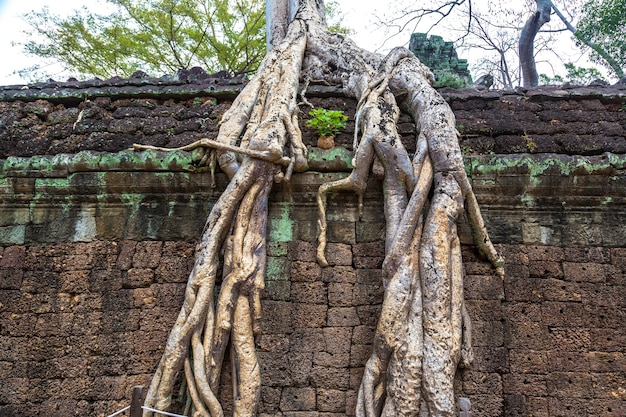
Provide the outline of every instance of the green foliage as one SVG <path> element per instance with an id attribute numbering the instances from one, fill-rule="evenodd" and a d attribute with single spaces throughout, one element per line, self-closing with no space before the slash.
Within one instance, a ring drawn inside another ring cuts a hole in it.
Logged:
<path id="1" fill-rule="evenodd" d="M 434 87 L 439 88 L 447 87 L 454 88 L 462 88 L 467 87 L 467 83 L 460 77 L 453 73 L 446 72 L 437 74 L 437 78 L 434 84 Z"/>
<path id="2" fill-rule="evenodd" d="M 474 153 L 474 152 L 473 148 L 469 145 L 464 145 L 461 147 L 461 151 L 464 156 L 470 155 Z"/>
<path id="3" fill-rule="evenodd" d="M 343 114 L 343 111 L 339 110 L 313 109 L 308 113 L 312 118 L 306 122 L 306 126 L 314 129 L 319 136 L 334 136 L 339 133 L 340 129 L 345 128 L 345 123 L 349 118 Z"/>
<path id="4" fill-rule="evenodd" d="M 531 153 L 534 153 L 536 150 L 537 146 L 536 144 L 530 136 L 526 133 L 525 132 L 522 136 L 522 137 L 524 140 L 525 141 L 527 150 Z"/>
<path id="5" fill-rule="evenodd" d="M 60 63 L 69 71 L 78 76 L 95 76 L 107 78 L 117 75 L 128 76 L 139 69 L 156 76 L 175 73 L 177 70 L 200 66 L 209 72 L 224 70 L 236 74 L 255 72 L 265 53 L 265 3 L 261 0 L 105 0 L 117 9 L 109 15 L 92 14 L 84 7 L 66 19 L 52 14 L 46 7 L 40 12 L 32 12 L 24 16 L 31 27 L 20 44 L 28 54 Z M 30 68 L 19 74 L 35 79 L 47 76 L 43 70 L 45 63 L 40 67 Z"/>
<path id="6" fill-rule="evenodd" d="M 591 58 L 595 62 L 608 68 L 619 77 L 623 77 L 626 66 L 626 0 L 587 0 L 582 9 L 582 17 L 577 25 L 575 35 L 579 46 L 585 43 L 595 45 L 592 49 Z M 609 60 L 601 53 L 600 48 L 609 56 Z"/>
<path id="7" fill-rule="evenodd" d="M 327 22 L 329 32 L 337 33 L 345 35 L 351 35 L 354 31 L 350 28 L 346 27 L 342 25 L 343 21 L 343 14 L 340 10 L 339 2 L 332 0 L 325 2 L 325 11 Z"/>
<path id="8" fill-rule="evenodd" d="M 564 77 L 557 75 L 550 77 L 545 74 L 541 74 L 540 77 L 541 84 L 561 84 L 566 81 L 574 85 L 587 85 L 598 78 L 602 78 L 602 74 L 595 68 L 578 67 L 574 64 L 570 62 L 565 64 L 564 66 L 567 71 L 567 75 Z"/>
<path id="9" fill-rule="evenodd" d="M 602 74 L 595 68 L 576 67 L 573 63 L 567 63 L 564 65 L 567 72 L 567 79 L 572 83 L 582 85 L 587 85 L 591 82 L 599 78 L 602 78 Z"/>
<path id="10" fill-rule="evenodd" d="M 546 74 L 539 74 L 539 84 L 541 85 L 558 84 L 562 84 L 565 82 L 563 77 L 560 75 L 556 74 L 552 77 L 551 77 Z"/>

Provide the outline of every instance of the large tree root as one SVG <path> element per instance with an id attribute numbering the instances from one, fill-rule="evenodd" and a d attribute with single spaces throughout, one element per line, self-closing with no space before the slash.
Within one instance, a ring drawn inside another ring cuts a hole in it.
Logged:
<path id="1" fill-rule="evenodd" d="M 184 148 L 212 148 L 202 160 L 216 161 L 231 180 L 209 215 L 186 290 L 183 306 L 171 332 L 145 401 L 148 407 L 168 411 L 177 374 L 183 369 L 194 416 L 220 417 L 224 414 L 217 396 L 223 360 L 229 346 L 233 367 L 234 416 L 254 416 L 261 382 L 253 338 L 260 312 L 259 292 L 264 286 L 268 194 L 273 181 L 288 180 L 293 171 L 306 169 L 306 153 L 298 126 L 296 101 L 299 79 L 343 84 L 345 93 L 358 99 L 354 148 L 354 170 L 346 179 L 322 185 L 317 196 L 320 218 L 318 261 L 325 266 L 326 197 L 329 192 L 348 190 L 356 192 L 362 209 L 362 197 L 373 163 L 378 159 L 384 170 L 383 186 L 386 223 L 386 253 L 383 269 L 385 296 L 373 344 L 373 352 L 366 365 L 359 393 L 356 412 L 359 417 L 437 416 L 448 417 L 455 414 L 453 380 L 458 364 L 472 361 L 468 317 L 463 304 L 463 269 L 456 223 L 467 199 L 468 218 L 475 232 L 478 247 L 502 273 L 502 261 L 490 241 L 463 166 L 452 111 L 431 86 L 432 74 L 408 51 L 400 47 L 384 57 L 361 50 L 343 36 L 328 33 L 320 13 L 321 1 L 300 0 L 296 18 L 290 25 L 285 39 L 267 55 L 256 77 L 247 85 L 224 116 L 217 139 L 203 139 Z M 399 113 L 396 97 L 403 97 L 418 126 L 417 151 L 412 161 L 400 140 L 396 127 Z M 223 279 L 215 304 L 214 287 L 223 252 Z"/>
<path id="2" fill-rule="evenodd" d="M 273 182 L 306 167 L 306 149 L 302 143 L 297 121 L 296 93 L 299 73 L 306 42 L 306 31 L 301 21 L 295 21 L 290 27 L 286 39 L 268 55 L 257 77 L 244 89 L 224 116 L 217 139 L 200 141 L 192 146 L 206 146 L 216 149 L 220 167 L 232 180 L 211 211 L 195 256 L 195 264 L 188 281 L 183 306 L 168 339 L 162 358 L 156 371 L 145 401 L 147 407 L 166 411 L 170 409 L 172 391 L 179 371 L 183 368 L 192 403 L 193 416 L 222 417 L 223 411 L 217 397 L 223 359 L 231 338 L 234 388 L 234 416 L 251 416 L 255 414 L 260 386 L 260 371 L 255 352 L 253 335 L 260 309 L 260 291 L 264 284 L 266 249 L 266 228 L 268 195 Z M 215 306 L 214 289 L 221 251 L 224 259 L 222 285 Z M 282 173 L 279 166 L 286 166 L 286 172 Z M 152 416 L 147 410 L 143 416 Z"/>
<path id="3" fill-rule="evenodd" d="M 454 376 L 459 363 L 466 365 L 471 362 L 470 325 L 463 301 L 463 269 L 456 223 L 467 199 L 468 218 L 473 229 L 479 250 L 496 266 L 498 274 L 503 275 L 503 263 L 490 241 L 465 171 L 456 133 L 454 116 L 445 102 L 431 86 L 432 76 L 408 51 L 398 48 L 383 59 L 374 60 L 370 54 L 360 52 L 350 43 L 328 34 L 312 38 L 321 44 L 325 42 L 333 44 L 333 49 L 317 45 L 315 51 L 326 51 L 326 60 L 336 67 L 350 69 L 344 77 L 346 92 L 358 98 L 357 128 L 362 130 L 361 140 L 355 139 L 355 168 L 348 178 L 321 186 L 317 196 L 320 211 L 320 227 L 318 261 L 326 266 L 324 253 L 326 224 L 325 207 L 327 193 L 342 190 L 354 190 L 361 200 L 375 153 L 386 171 L 383 178 L 386 223 L 386 254 L 383 269 L 386 290 L 381 315 L 373 344 L 373 353 L 366 365 L 357 401 L 357 416 L 452 416 L 456 414 L 453 385 Z M 406 104 L 413 114 L 420 132 L 417 138 L 417 152 L 411 165 L 395 131 L 395 119 L 389 116 L 397 111 L 394 95 L 406 96 Z M 324 68 L 307 69 L 320 76 Z M 434 194 L 430 206 L 426 204 L 430 191 Z"/>

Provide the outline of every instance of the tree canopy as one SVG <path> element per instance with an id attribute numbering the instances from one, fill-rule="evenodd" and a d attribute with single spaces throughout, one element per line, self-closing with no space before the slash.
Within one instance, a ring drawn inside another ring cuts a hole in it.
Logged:
<path id="1" fill-rule="evenodd" d="M 626 0 L 592 0 L 586 2 L 582 10 L 582 16 L 577 25 L 575 34 L 579 45 L 592 45 L 591 59 L 595 62 L 608 68 L 619 77 L 623 77 L 626 66 Z M 612 64 L 600 51 L 605 51 L 613 60 Z"/>
<path id="2" fill-rule="evenodd" d="M 139 69 L 157 75 L 174 73 L 178 70 L 200 65 L 209 72 L 224 70 L 234 74 L 250 73 L 256 70 L 265 53 L 265 2 L 261 0 L 106 0 L 115 7 L 115 11 L 109 15 L 92 14 L 85 7 L 67 18 L 52 14 L 47 8 L 39 12 L 28 13 L 25 17 L 32 29 L 23 45 L 26 53 L 60 62 L 68 72 L 81 76 L 96 76 L 107 78 L 117 75 L 128 76 Z M 45 68 L 35 67 L 22 72 L 38 79 L 45 73 Z"/>
<path id="3" fill-rule="evenodd" d="M 60 63 L 65 71 L 77 77 L 94 77 L 109 78 L 113 76 L 128 77 L 138 69 L 156 76 L 175 73 L 179 70 L 199 66 L 209 72 L 225 71 L 237 75 L 252 73 L 256 71 L 266 52 L 265 33 L 265 0 L 149 0 L 144 2 L 136 0 L 106 0 L 114 10 L 111 14 L 96 14 L 84 7 L 67 18 L 52 14 L 47 7 L 38 12 L 34 11 L 23 16 L 32 28 L 26 34 L 25 41 L 16 43 L 23 46 L 26 53 L 45 59 L 44 63 L 18 71 L 20 75 L 33 81 L 55 76 L 47 72 L 47 61 Z M 347 34 L 351 31 L 342 25 L 343 16 L 336 1 L 327 2 L 325 12 L 331 23 L 330 28 L 332 32 Z"/>

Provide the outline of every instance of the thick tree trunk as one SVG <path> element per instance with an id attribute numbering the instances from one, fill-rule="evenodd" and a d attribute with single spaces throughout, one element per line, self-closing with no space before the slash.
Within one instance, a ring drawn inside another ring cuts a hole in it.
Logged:
<path id="1" fill-rule="evenodd" d="M 443 98 L 431 86 L 434 76 L 406 48 L 396 48 L 385 57 L 364 51 L 343 36 L 326 31 L 321 0 L 299 0 L 297 12 L 282 41 L 274 45 L 255 76 L 224 115 L 217 140 L 202 140 L 184 149 L 200 146 L 211 148 L 209 161 L 217 160 L 231 182 L 210 213 L 187 286 L 184 304 L 170 336 L 145 401 L 148 407 L 168 411 L 177 372 L 184 370 L 194 416 L 222 417 L 223 411 L 217 397 L 223 356 L 230 345 L 235 384 L 233 388 L 234 416 L 254 416 L 261 383 L 254 345 L 254 331 L 260 312 L 259 292 L 264 286 L 267 206 L 268 195 L 273 181 L 289 181 L 292 172 L 306 169 L 306 152 L 298 126 L 296 99 L 300 81 L 342 84 L 345 94 L 357 98 L 354 170 L 346 179 L 322 185 L 318 193 L 320 220 L 318 260 L 323 267 L 327 265 L 324 252 L 326 227 L 325 206 L 328 192 L 354 190 L 361 200 L 374 160 L 378 159 L 384 169 L 383 185 L 386 223 L 386 253 L 383 269 L 385 296 L 371 354 L 364 372 L 356 409 L 357 416 L 454 416 L 455 412 L 453 381 L 458 364 L 471 362 L 469 322 L 463 303 L 463 271 L 456 222 L 467 200 L 468 216 L 479 250 L 491 260 L 502 275 L 502 261 L 490 241 L 464 169 L 456 133 L 454 116 Z M 410 158 L 396 131 L 399 110 L 395 97 L 404 97 L 419 129 L 415 157 Z M 223 250 L 223 281 L 215 304 L 214 286 Z"/>
<path id="2" fill-rule="evenodd" d="M 281 42 L 284 38 L 287 32 L 289 24 L 293 19 L 297 10 L 297 0 L 268 0 L 266 3 L 266 37 L 267 51 L 268 51 Z"/>
<path id="3" fill-rule="evenodd" d="M 522 71 L 523 87 L 537 87 L 539 78 L 536 68 L 534 53 L 534 44 L 535 38 L 541 27 L 546 23 L 550 21 L 551 6 L 551 2 L 547 0 L 536 0 L 537 5 L 536 12 L 528 19 L 521 32 L 519 43 L 519 54 L 520 64 Z"/>

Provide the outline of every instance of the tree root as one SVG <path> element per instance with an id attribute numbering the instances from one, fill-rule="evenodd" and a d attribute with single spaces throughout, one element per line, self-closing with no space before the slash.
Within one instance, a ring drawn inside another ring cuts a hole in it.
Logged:
<path id="1" fill-rule="evenodd" d="M 273 181 L 290 177 L 292 171 L 306 169 L 306 149 L 302 143 L 297 120 L 296 92 L 306 41 L 306 32 L 303 23 L 298 20 L 291 24 L 286 39 L 267 56 L 256 78 L 247 85 L 224 116 L 216 140 L 203 139 L 180 149 L 189 150 L 198 147 L 209 147 L 217 150 L 220 167 L 232 180 L 211 211 L 195 256 L 195 264 L 188 281 L 183 306 L 168 339 L 162 358 L 156 371 L 145 401 L 146 406 L 166 411 L 170 409 L 172 389 L 178 373 L 183 367 L 194 416 L 220 417 L 224 414 L 217 398 L 223 358 L 232 338 L 234 416 L 251 416 L 255 414 L 260 387 L 260 372 L 254 347 L 254 334 L 260 309 L 260 291 L 263 287 L 266 257 L 266 228 L 268 197 Z M 214 288 L 222 246 L 224 250 L 223 282 L 215 305 Z M 144 411 L 144 417 L 152 416 L 152 412 Z M 156 149 L 138 145 L 137 149 Z M 283 174 L 281 166 L 287 168 Z"/>
<path id="2" fill-rule="evenodd" d="M 373 353 L 366 365 L 357 400 L 357 417 L 433 415 L 449 417 L 455 415 L 453 380 L 459 363 L 467 366 L 472 360 L 470 324 L 463 300 L 463 269 L 456 223 L 467 199 L 468 218 L 473 229 L 479 250 L 496 266 L 498 274 L 502 274 L 502 260 L 491 243 L 466 174 L 456 132 L 454 116 L 446 103 L 431 86 L 432 74 L 404 49 L 395 49 L 385 58 L 379 60 L 377 71 L 366 63 L 371 57 L 367 55 L 351 61 L 364 67 L 350 69 L 361 74 L 361 79 L 352 79 L 347 88 L 358 100 L 356 129 L 364 132 L 361 139 L 355 134 L 354 170 L 347 178 L 321 186 L 318 195 L 320 231 L 317 257 L 320 265 L 327 265 L 324 255 L 326 223 L 325 208 L 327 192 L 344 190 L 355 191 L 361 201 L 374 156 L 382 162 L 385 170 L 383 179 L 386 223 L 386 254 L 383 266 L 385 297 L 373 345 Z M 383 115 L 397 108 L 392 93 L 407 97 L 407 106 L 414 115 L 419 130 L 416 154 L 411 164 L 402 145 L 389 147 L 397 137 Z M 334 44 L 334 52 L 325 60 L 346 63 L 346 59 L 335 55 L 358 54 L 350 43 L 343 49 Z M 426 204 L 430 191 L 434 193 L 430 206 Z"/>
<path id="3" fill-rule="evenodd" d="M 273 181 L 288 180 L 293 172 L 306 169 L 306 152 L 298 125 L 297 95 L 299 79 L 342 84 L 346 94 L 358 99 L 354 145 L 354 169 L 347 178 L 320 186 L 317 198 L 320 230 L 317 259 L 325 267 L 327 193 L 348 190 L 358 194 L 360 213 L 366 184 L 375 161 L 382 166 L 386 225 L 385 259 L 383 265 L 384 302 L 373 342 L 373 352 L 366 365 L 358 396 L 356 412 L 358 417 L 451 416 L 455 414 L 453 379 L 459 363 L 466 365 L 471 361 L 470 323 L 463 301 L 463 269 L 456 223 L 467 199 L 468 216 L 480 251 L 502 272 L 502 261 L 490 241 L 465 171 L 456 133 L 454 116 L 442 97 L 431 87 L 432 73 L 405 49 L 397 48 L 385 57 L 363 51 L 343 36 L 328 33 L 319 11 L 320 0 L 300 0 L 296 18 L 290 25 L 285 39 L 268 54 L 254 79 L 243 90 L 223 117 L 217 139 L 203 139 L 180 149 L 212 148 L 201 160 L 217 163 L 231 180 L 208 217 L 185 292 L 185 300 L 147 394 L 146 406 L 168 411 L 177 374 L 183 369 L 194 416 L 223 417 L 218 392 L 223 360 L 229 346 L 232 359 L 234 416 L 249 417 L 254 416 L 261 386 L 260 371 L 254 347 L 254 335 L 260 311 L 260 291 L 264 285 L 268 196 Z M 399 110 L 395 97 L 406 97 L 406 105 L 413 114 L 418 128 L 416 154 L 411 160 L 396 130 Z M 223 281 L 215 304 L 214 287 L 223 248 Z"/>
<path id="4" fill-rule="evenodd" d="M 152 150 L 168 152 L 175 151 L 190 151 L 199 148 L 207 148 L 216 149 L 223 152 L 230 152 L 269 162 L 276 163 L 286 167 L 292 163 L 292 159 L 288 157 L 281 157 L 277 159 L 276 156 L 267 151 L 257 151 L 226 144 L 212 140 L 208 138 L 202 138 L 190 144 L 176 148 L 171 148 L 157 147 L 149 145 L 135 144 L 133 146 L 133 150 L 137 151 L 142 150 Z"/>

